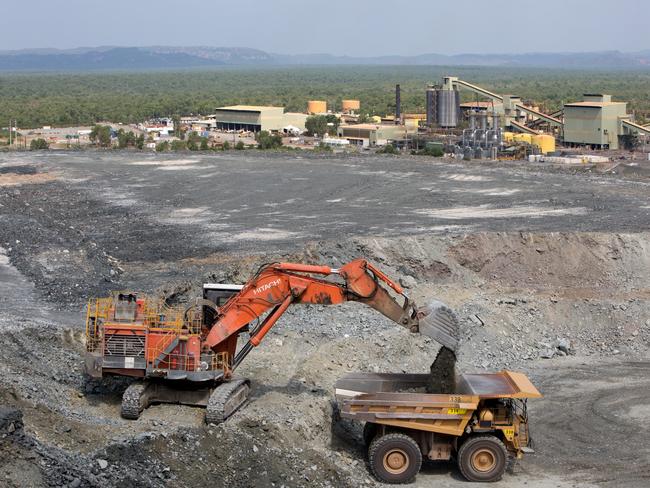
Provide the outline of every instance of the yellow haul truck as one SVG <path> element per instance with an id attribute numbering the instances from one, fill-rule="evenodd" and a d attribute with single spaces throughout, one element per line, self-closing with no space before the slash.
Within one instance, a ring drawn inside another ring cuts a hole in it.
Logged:
<path id="1" fill-rule="evenodd" d="M 524 453 L 531 452 L 528 428 L 527 399 L 542 397 L 540 393 L 524 374 L 507 371 L 497 373 L 460 375 L 454 394 L 424 394 L 429 375 L 401 374 L 376 374 L 354 373 L 341 378 L 336 384 L 336 393 L 341 417 L 365 422 L 364 439 L 367 445 L 370 469 L 379 480 L 389 483 L 406 483 L 412 481 L 419 471 L 424 457 L 433 460 L 449 460 L 454 457 L 463 476 L 470 481 L 492 482 L 501 479 L 509 458 L 521 459 Z"/>

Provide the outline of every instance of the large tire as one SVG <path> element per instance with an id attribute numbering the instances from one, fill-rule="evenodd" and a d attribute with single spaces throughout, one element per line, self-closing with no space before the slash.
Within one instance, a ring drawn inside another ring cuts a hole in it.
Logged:
<path id="1" fill-rule="evenodd" d="M 506 447 L 497 437 L 490 435 L 483 435 L 471 437 L 463 443 L 458 453 L 458 465 L 462 474 L 467 480 L 477 482 L 494 482 L 501 479 L 507 466 L 508 455 Z"/>
<path id="2" fill-rule="evenodd" d="M 394 433 L 376 437 L 370 445 L 368 452 L 370 468 L 374 476 L 379 480 L 383 482 L 396 484 L 407 483 L 411 482 L 419 472 L 422 464 L 422 455 L 419 446 L 412 438 L 404 434 Z"/>
<path id="3" fill-rule="evenodd" d="M 365 446 L 368 448 L 376 436 L 378 432 L 378 425 L 374 423 L 370 422 L 366 422 L 363 429 L 363 438 Z"/>

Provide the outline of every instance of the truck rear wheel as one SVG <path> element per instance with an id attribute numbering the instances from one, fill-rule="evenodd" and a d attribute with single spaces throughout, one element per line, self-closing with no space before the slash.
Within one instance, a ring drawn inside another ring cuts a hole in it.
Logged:
<path id="1" fill-rule="evenodd" d="M 368 451 L 370 468 L 375 477 L 381 481 L 395 484 L 411 482 L 420 470 L 422 462 L 422 455 L 419 446 L 412 438 L 404 434 L 395 433 L 377 437 L 373 440 Z"/>
<path id="2" fill-rule="evenodd" d="M 497 437 L 490 435 L 472 437 L 463 443 L 458 453 L 458 466 L 463 476 L 469 481 L 482 482 L 493 482 L 501 479 L 506 468 L 508 455 L 505 446 Z"/>

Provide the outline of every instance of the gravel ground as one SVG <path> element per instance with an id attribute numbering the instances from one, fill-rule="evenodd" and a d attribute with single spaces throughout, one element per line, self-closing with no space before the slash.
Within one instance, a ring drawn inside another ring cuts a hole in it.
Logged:
<path id="1" fill-rule="evenodd" d="M 243 282 L 260 263 L 281 259 L 337 265 L 363 255 L 406 284 L 412 297 L 422 303 L 435 296 L 455 308 L 462 322 L 463 344 L 459 360 L 461 372 L 511 368 L 528 372 L 546 397 L 531 402 L 531 421 L 538 454 L 524 458 L 497 486 L 648 486 L 649 457 L 642 441 L 647 435 L 648 369 L 650 334 L 648 299 L 650 268 L 647 183 L 615 176 L 538 166 L 455 164 L 397 158 L 269 155 L 251 152 L 213 156 L 153 156 L 134 153 L 0 154 L 0 407 L 0 484 L 11 486 L 272 486 L 376 486 L 366 467 L 358 425 L 333 420 L 333 382 L 350 371 L 426 372 L 439 347 L 427 339 L 409 334 L 361 305 L 292 307 L 238 372 L 253 383 L 253 400 L 223 426 L 203 426 L 201 409 L 173 405 L 151 406 L 136 423 L 119 418 L 119 400 L 126 381 L 89 382 L 79 373 L 84 349 L 83 310 L 86 297 L 124 288 L 141 289 L 183 301 L 197 293 L 203 281 Z M 416 486 L 468 486 L 451 463 L 431 463 L 418 476 Z"/>

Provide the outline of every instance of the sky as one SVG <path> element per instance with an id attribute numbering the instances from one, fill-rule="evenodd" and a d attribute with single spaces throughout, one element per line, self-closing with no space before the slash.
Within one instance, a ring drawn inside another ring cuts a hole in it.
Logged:
<path id="1" fill-rule="evenodd" d="M 480 53 L 576 52 L 609 50 L 636 51 L 650 49 L 648 30 L 650 15 L 650 1 L 646 0 L 507 0 L 467 0 L 463 2 L 451 0 L 332 0 L 315 2 L 310 0 L 248 0 L 240 1 L 202 0 L 114 0 L 101 2 L 90 0 L 31 0 L 27 2 L 11 2 L 11 15 L 0 14 L 0 50 L 32 48 L 71 48 L 85 46 L 139 46 L 162 45 L 181 46 L 250 47 L 281 54 L 325 53 L 355 56 Z"/>

